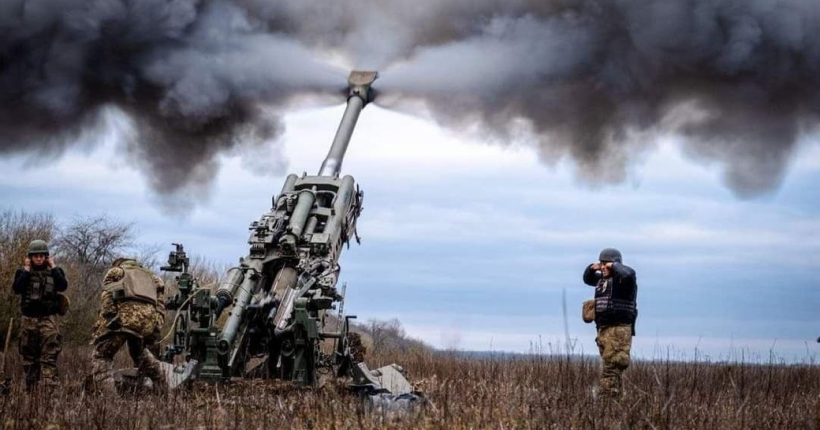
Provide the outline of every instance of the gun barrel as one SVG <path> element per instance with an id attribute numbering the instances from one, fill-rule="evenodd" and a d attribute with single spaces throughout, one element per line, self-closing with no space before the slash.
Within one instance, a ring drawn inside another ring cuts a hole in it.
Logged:
<path id="1" fill-rule="evenodd" d="M 217 319 L 221 314 L 221 312 L 233 302 L 235 296 L 244 280 L 244 272 L 238 267 L 234 267 L 228 271 L 226 278 L 221 282 L 216 294 L 218 305 L 216 313 Z"/>
<path id="2" fill-rule="evenodd" d="M 370 87 L 378 76 L 377 72 L 352 71 L 348 80 L 350 91 L 345 112 L 339 126 L 328 154 L 323 162 L 318 174 L 320 176 L 334 176 L 340 173 L 343 160 L 345 154 L 360 113 L 366 104 L 370 101 L 371 97 Z"/>
<path id="3" fill-rule="evenodd" d="M 256 260 L 250 260 L 249 266 L 255 272 L 247 276 L 245 276 L 236 294 L 234 305 L 221 333 L 217 345 L 218 352 L 221 356 L 227 354 L 233 346 L 235 340 L 240 327 L 242 324 L 244 311 L 250 303 L 259 278 L 258 273 L 262 273 L 262 264 Z"/>

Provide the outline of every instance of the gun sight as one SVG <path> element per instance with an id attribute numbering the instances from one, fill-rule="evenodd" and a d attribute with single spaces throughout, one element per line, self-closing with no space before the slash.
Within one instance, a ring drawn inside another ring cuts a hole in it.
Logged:
<path id="1" fill-rule="evenodd" d="M 168 265 L 160 268 L 162 271 L 175 272 L 181 272 L 186 273 L 189 265 L 189 259 L 184 249 L 184 245 L 180 243 L 171 243 L 175 246 L 175 250 L 169 253 L 168 261 Z"/>

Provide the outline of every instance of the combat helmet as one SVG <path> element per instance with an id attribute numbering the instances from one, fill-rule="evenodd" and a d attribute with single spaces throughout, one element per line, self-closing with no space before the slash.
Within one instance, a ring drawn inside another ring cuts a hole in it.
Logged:
<path id="1" fill-rule="evenodd" d="M 604 248 L 600 253 L 599 257 L 599 261 L 604 262 L 615 262 L 622 263 L 622 255 L 620 251 L 614 248 Z"/>
<path id="2" fill-rule="evenodd" d="M 119 267 L 123 265 L 124 263 L 129 262 L 133 262 L 130 264 L 134 265 L 138 265 L 138 263 L 135 258 L 131 257 L 120 257 L 115 259 L 112 263 L 112 267 Z"/>
<path id="3" fill-rule="evenodd" d="M 27 255 L 30 256 L 37 254 L 42 254 L 49 255 L 49 251 L 47 242 L 43 240 L 38 239 L 32 241 L 29 246 Z"/>

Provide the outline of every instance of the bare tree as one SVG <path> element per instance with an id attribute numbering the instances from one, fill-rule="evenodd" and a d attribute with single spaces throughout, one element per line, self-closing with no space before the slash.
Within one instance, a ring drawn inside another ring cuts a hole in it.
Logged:
<path id="1" fill-rule="evenodd" d="M 54 247 L 60 262 L 72 276 L 72 299 L 79 300 L 83 305 L 99 292 L 99 286 L 102 275 L 114 259 L 126 254 L 134 248 L 134 225 L 113 220 L 105 215 L 88 217 L 76 217 L 60 229 L 54 241 Z"/>
<path id="2" fill-rule="evenodd" d="M 69 258 L 85 266 L 92 267 L 101 267 L 106 265 L 134 246 L 134 224 L 113 220 L 106 215 L 99 215 L 91 217 L 76 217 L 60 230 L 54 244 L 65 258 Z"/>
<path id="3" fill-rule="evenodd" d="M 389 320 L 383 320 L 371 319 L 367 322 L 365 330 L 366 334 L 372 339 L 372 348 L 374 352 L 382 352 L 400 347 L 402 340 L 406 337 L 406 333 L 401 323 L 398 319 L 393 318 Z"/>

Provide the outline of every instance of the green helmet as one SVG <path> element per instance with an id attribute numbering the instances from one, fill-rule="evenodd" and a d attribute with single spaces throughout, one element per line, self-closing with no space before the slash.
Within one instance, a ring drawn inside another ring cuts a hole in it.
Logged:
<path id="1" fill-rule="evenodd" d="M 38 240 L 32 240 L 28 247 L 28 253 L 29 257 L 35 254 L 43 254 L 48 255 L 48 245 L 45 240 L 36 239 Z"/>
<path id="2" fill-rule="evenodd" d="M 615 262 L 622 263 L 622 256 L 620 251 L 614 248 L 606 248 L 601 251 L 599 257 L 599 261 L 604 262 Z"/>
<path id="3" fill-rule="evenodd" d="M 43 240 L 38 239 L 31 242 L 29 246 L 28 252 L 28 256 L 38 254 L 42 254 L 49 255 L 49 251 L 47 242 Z"/>

